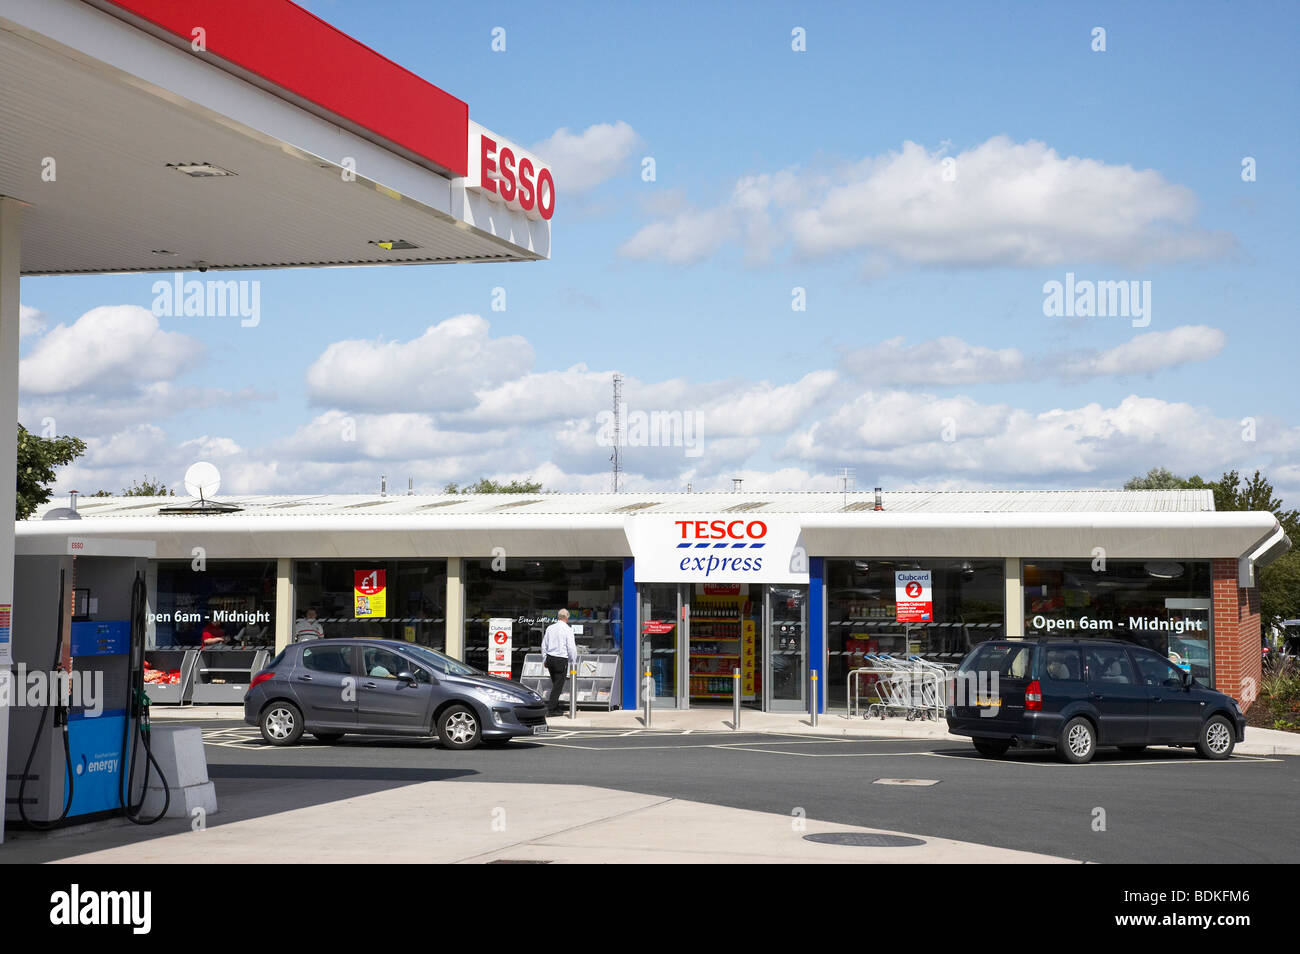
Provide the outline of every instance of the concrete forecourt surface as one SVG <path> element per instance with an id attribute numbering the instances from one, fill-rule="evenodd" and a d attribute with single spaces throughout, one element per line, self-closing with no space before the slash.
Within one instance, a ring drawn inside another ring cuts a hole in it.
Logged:
<path id="1" fill-rule="evenodd" d="M 935 723 L 823 716 L 815 729 L 803 715 L 743 713 L 741 730 L 731 731 L 729 711 L 655 712 L 651 731 L 630 711 L 551 720 L 551 735 L 497 749 L 450 752 L 429 741 L 350 737 L 327 747 L 308 737 L 295 748 L 271 748 L 228 707 L 154 709 L 159 723 L 200 725 L 220 808 L 200 826 L 171 817 L 145 830 L 111 821 L 50 837 L 13 831 L 0 860 L 127 864 L 169 862 L 264 862 L 269 844 L 280 862 L 460 862 L 645 863 L 778 862 L 821 863 L 1275 862 L 1296 858 L 1298 846 L 1286 805 L 1300 778 L 1300 741 L 1285 733 L 1251 729 L 1234 759 L 1213 764 L 1186 750 L 1155 747 L 1136 759 L 1103 749 L 1091 766 L 1062 766 L 1046 750 L 1015 753 L 1005 760 L 987 761 Z"/>

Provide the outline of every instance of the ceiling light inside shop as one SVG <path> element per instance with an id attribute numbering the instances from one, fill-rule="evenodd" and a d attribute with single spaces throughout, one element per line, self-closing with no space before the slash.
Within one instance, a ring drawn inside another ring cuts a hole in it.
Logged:
<path id="1" fill-rule="evenodd" d="M 181 172 L 194 178 L 225 177 L 236 176 L 235 172 L 204 162 L 198 163 L 168 163 L 167 167 Z"/>
<path id="2" fill-rule="evenodd" d="M 1144 564 L 1144 570 L 1149 576 L 1160 579 L 1176 579 L 1181 577 L 1185 570 L 1181 563 L 1170 561 L 1150 561 Z"/>

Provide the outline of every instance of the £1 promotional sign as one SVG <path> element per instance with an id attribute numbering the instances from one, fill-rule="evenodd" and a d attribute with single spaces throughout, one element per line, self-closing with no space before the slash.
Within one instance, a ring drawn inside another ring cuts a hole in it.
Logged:
<path id="1" fill-rule="evenodd" d="M 354 618 L 386 618 L 386 570 L 380 569 L 354 571 Z"/>
<path id="2" fill-rule="evenodd" d="M 933 622 L 932 583 L 931 570 L 910 570 L 908 571 L 896 571 L 896 622 Z"/>
<path id="3" fill-rule="evenodd" d="M 512 637 L 513 619 L 505 618 L 491 618 L 488 622 L 488 671 L 490 675 L 512 678 Z"/>
<path id="4" fill-rule="evenodd" d="M 635 560 L 636 582 L 747 583 L 808 583 L 808 560 L 800 539 L 801 527 L 797 519 L 782 515 L 761 517 L 731 513 L 707 515 L 645 515 L 628 517 L 625 528 Z"/>

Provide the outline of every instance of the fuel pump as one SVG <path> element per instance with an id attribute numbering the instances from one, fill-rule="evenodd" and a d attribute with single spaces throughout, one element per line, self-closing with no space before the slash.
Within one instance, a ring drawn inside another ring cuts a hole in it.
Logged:
<path id="1" fill-rule="evenodd" d="M 16 554 L 12 645 L 17 676 L 10 712 L 10 752 L 26 755 L 21 775 L 11 775 L 6 788 L 6 814 L 37 830 L 120 814 L 137 823 L 149 824 L 164 816 L 171 800 L 165 779 L 150 748 L 148 704 L 143 682 L 147 608 L 144 555 L 132 541 L 64 541 L 67 551 L 53 554 L 54 541 L 31 541 Z M 164 810 L 152 819 L 140 817 L 151 772 L 164 791 Z M 70 588 L 78 594 L 77 617 L 73 617 L 68 596 Z"/>

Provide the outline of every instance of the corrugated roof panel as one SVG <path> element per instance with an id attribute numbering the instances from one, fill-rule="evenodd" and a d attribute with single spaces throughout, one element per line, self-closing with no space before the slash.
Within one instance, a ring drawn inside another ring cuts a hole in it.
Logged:
<path id="1" fill-rule="evenodd" d="M 221 495 L 220 502 L 241 505 L 246 515 L 318 516 L 336 514 L 374 515 L 427 514 L 432 520 L 441 515 L 501 513 L 594 515 L 644 512 L 677 513 L 745 512 L 760 509 L 772 513 L 818 513 L 871 511 L 874 507 L 874 492 L 847 494 L 835 491 L 747 493 L 739 501 L 736 494 L 725 492 L 664 494 L 650 501 L 628 494 L 596 493 L 449 495 Z M 883 491 L 883 511 L 889 513 L 1205 512 L 1214 510 L 1211 490 L 1098 490 L 1064 491 L 1019 490 L 1015 491 Z M 87 518 L 151 516 L 162 506 L 173 506 L 189 498 L 112 497 L 78 501 Z M 65 505 L 66 498 L 60 498 L 38 509 L 37 518 L 47 509 Z"/>

